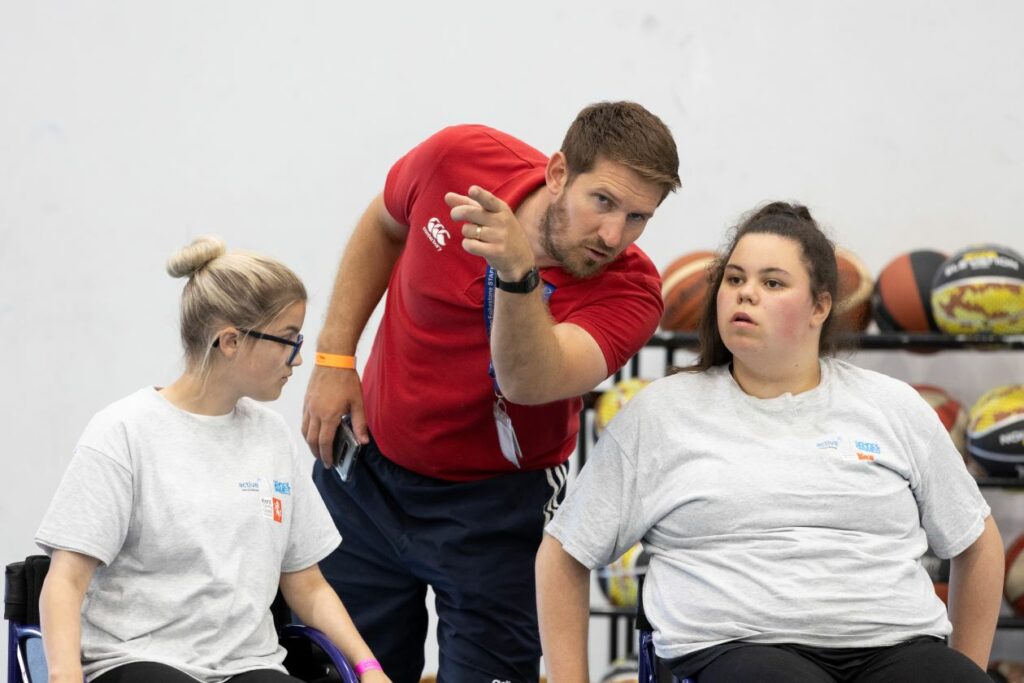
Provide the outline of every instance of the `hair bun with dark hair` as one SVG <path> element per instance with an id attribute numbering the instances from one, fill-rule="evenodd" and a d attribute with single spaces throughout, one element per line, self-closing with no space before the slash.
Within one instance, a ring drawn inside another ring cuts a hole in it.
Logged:
<path id="1" fill-rule="evenodd" d="M 756 212 L 755 216 L 784 215 L 800 218 L 809 221 L 814 221 L 809 210 L 806 206 L 799 204 L 791 204 L 786 202 L 776 201 L 766 205 Z"/>
<path id="2" fill-rule="evenodd" d="M 191 244 L 177 252 L 169 258 L 166 267 L 168 273 L 174 278 L 190 277 L 209 263 L 226 253 L 226 246 L 223 240 L 215 236 L 207 235 L 196 238 Z"/>

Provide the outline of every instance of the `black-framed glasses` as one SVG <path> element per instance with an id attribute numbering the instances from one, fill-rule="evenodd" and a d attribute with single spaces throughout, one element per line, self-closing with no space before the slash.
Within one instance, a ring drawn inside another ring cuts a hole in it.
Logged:
<path id="1" fill-rule="evenodd" d="M 285 365 L 291 366 L 298 354 L 302 346 L 304 340 L 303 335 L 298 334 L 295 340 L 288 339 L 253 330 L 241 328 L 236 328 L 242 333 L 255 338 L 271 341 L 292 347 L 291 352 Z M 219 338 L 214 341 L 213 346 L 216 349 L 219 345 Z"/>

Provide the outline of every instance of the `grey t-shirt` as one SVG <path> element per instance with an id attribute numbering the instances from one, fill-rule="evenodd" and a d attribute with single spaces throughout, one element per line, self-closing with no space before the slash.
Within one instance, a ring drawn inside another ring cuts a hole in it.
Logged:
<path id="1" fill-rule="evenodd" d="M 728 641 L 785 642 L 832 648 L 886 646 L 920 635 L 946 636 L 952 628 L 920 559 L 929 545 L 943 559 L 959 554 L 981 535 L 989 509 L 934 411 L 906 383 L 840 361 L 825 360 L 819 386 L 801 394 L 761 400 L 743 393 L 725 366 L 697 374 L 681 373 L 656 381 L 636 396 L 610 424 L 546 532 L 560 541 L 567 552 L 589 568 L 604 566 L 641 538 L 651 557 L 643 592 L 644 609 L 654 627 L 656 651 L 663 657 L 677 657 Z"/>
<path id="2" fill-rule="evenodd" d="M 121 664 L 143 660 L 163 662 L 208 683 L 255 668 L 283 669 L 284 650 L 278 644 L 269 607 L 276 594 L 281 573 L 308 569 L 336 548 L 341 539 L 309 476 L 312 460 L 299 458 L 286 423 L 277 413 L 254 401 L 243 398 L 229 415 L 212 417 L 192 414 L 176 408 L 152 388 L 143 389 L 103 410 L 88 424 L 35 539 L 46 552 L 64 548 L 100 559 L 82 609 L 82 653 L 85 672 L 89 680 Z"/>

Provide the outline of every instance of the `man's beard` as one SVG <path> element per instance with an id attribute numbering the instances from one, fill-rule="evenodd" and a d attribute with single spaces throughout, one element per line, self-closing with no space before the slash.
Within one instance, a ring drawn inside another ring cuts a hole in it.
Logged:
<path id="1" fill-rule="evenodd" d="M 567 213 L 565 207 L 565 195 L 550 204 L 542 215 L 539 230 L 541 245 L 548 256 L 559 263 L 568 272 L 576 278 L 585 279 L 593 276 L 600 272 L 604 264 L 593 259 L 585 249 L 588 243 L 572 244 L 566 239 L 567 225 Z M 609 254 L 613 250 L 596 237 L 588 242 L 595 248 Z"/>

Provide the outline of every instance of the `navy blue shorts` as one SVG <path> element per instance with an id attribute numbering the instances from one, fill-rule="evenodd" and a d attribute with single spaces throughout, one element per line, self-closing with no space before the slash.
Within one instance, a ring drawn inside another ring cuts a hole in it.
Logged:
<path id="1" fill-rule="evenodd" d="M 536 613 L 534 562 L 545 524 L 563 496 L 567 466 L 512 474 L 474 482 L 453 482 L 426 477 L 403 468 L 383 457 L 372 441 L 362 452 L 347 483 L 317 461 L 313 478 L 343 538 L 340 548 L 319 564 L 324 575 L 338 593 L 363 636 L 394 683 L 417 683 L 422 672 L 428 619 L 425 598 L 428 584 L 436 595 L 440 655 L 439 682 L 536 683 L 539 677 L 540 646 Z"/>

